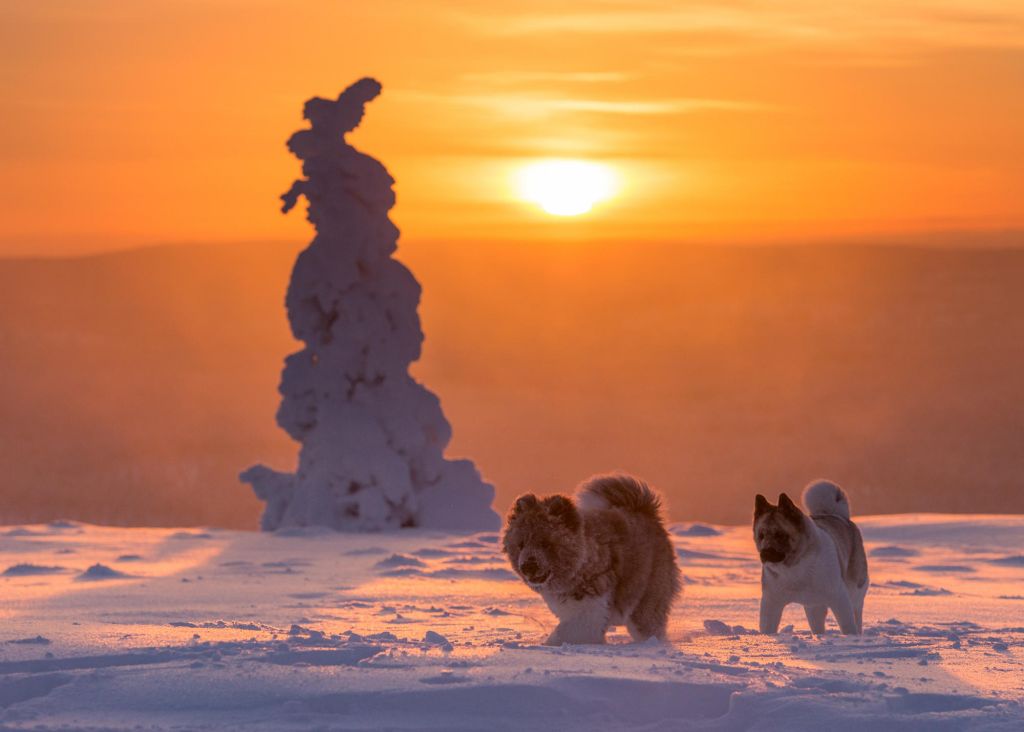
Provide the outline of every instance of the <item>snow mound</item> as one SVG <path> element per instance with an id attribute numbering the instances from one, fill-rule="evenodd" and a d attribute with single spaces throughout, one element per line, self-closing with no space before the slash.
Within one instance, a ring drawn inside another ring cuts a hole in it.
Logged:
<path id="1" fill-rule="evenodd" d="M 995 558 L 990 560 L 993 564 L 1012 567 L 1024 567 L 1024 555 L 1014 555 L 1010 556 L 1007 556 Z"/>
<path id="2" fill-rule="evenodd" d="M 459 531 L 496 529 L 501 522 L 490 507 L 494 492 L 469 460 L 446 460 L 443 454 L 452 434 L 437 397 L 411 377 L 408 366 L 419 358 L 423 336 L 417 311 L 421 288 L 409 269 L 393 258 L 399 233 L 387 214 L 395 202 L 393 180 L 381 163 L 349 146 L 344 136 L 360 124 L 366 104 L 380 93 L 380 83 L 362 78 L 334 99 L 312 98 L 303 111 L 311 127 L 295 132 L 287 143 L 292 153 L 303 161 L 303 177 L 282 196 L 286 213 L 304 196 L 317 235 L 295 263 L 285 303 L 292 332 L 305 346 L 286 358 L 280 386 L 281 402 L 276 421 L 292 438 L 302 443 L 297 473 L 282 473 L 258 464 L 240 475 L 266 504 L 261 526 L 266 530 L 316 526 L 358 531 L 420 527 Z"/>
<path id="3" fill-rule="evenodd" d="M 870 555 L 873 558 L 884 558 L 882 559 L 894 558 L 898 559 L 918 556 L 919 552 L 915 550 L 904 547 L 891 545 L 877 547 L 871 550 Z"/>
<path id="4" fill-rule="evenodd" d="M 379 561 L 374 565 L 380 569 L 389 569 L 405 567 L 423 567 L 427 566 L 424 562 L 414 557 L 396 554 L 392 554 L 391 556 L 385 559 Z"/>
<path id="5" fill-rule="evenodd" d="M 717 536 L 722 532 L 714 527 L 705 524 L 695 523 L 685 525 L 677 525 L 672 528 L 672 533 L 678 536 L 700 537 Z"/>
<path id="6" fill-rule="evenodd" d="M 105 565 L 97 563 L 91 566 L 75 578 L 77 581 L 99 581 L 103 580 L 127 578 L 129 575 L 113 569 Z"/>
<path id="7" fill-rule="evenodd" d="M 65 568 L 57 566 L 44 566 L 25 563 L 9 566 L 2 574 L 2 576 L 9 577 L 16 577 L 33 576 L 57 574 L 64 572 Z"/>
<path id="8" fill-rule="evenodd" d="M 40 635 L 32 637 L 11 640 L 7 641 L 8 644 L 23 645 L 50 645 L 52 641 Z"/>

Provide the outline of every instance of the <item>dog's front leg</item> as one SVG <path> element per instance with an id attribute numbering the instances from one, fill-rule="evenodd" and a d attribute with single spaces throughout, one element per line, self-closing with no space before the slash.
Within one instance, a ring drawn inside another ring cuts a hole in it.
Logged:
<path id="1" fill-rule="evenodd" d="M 560 622 L 545 642 L 546 645 L 578 644 L 604 644 L 605 634 L 609 624 L 610 615 L 607 597 L 590 597 L 579 600 L 570 599 L 550 604 Z"/>
<path id="2" fill-rule="evenodd" d="M 760 607 L 760 632 L 764 634 L 776 634 L 781 620 L 782 613 L 786 603 L 782 601 L 763 588 Z"/>

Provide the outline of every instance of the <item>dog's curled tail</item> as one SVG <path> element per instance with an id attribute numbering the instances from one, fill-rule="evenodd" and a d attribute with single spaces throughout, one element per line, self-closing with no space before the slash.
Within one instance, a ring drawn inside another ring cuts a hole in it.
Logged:
<path id="1" fill-rule="evenodd" d="M 608 474 L 594 476 L 579 486 L 577 490 L 577 502 L 581 510 L 604 510 L 610 508 L 618 508 L 649 517 L 660 521 L 661 498 L 645 482 L 627 474 Z"/>
<path id="2" fill-rule="evenodd" d="M 840 486 L 830 480 L 816 480 L 807 485 L 802 496 L 802 501 L 807 512 L 812 515 L 835 515 L 850 520 L 851 516 L 850 503 L 847 495 Z"/>

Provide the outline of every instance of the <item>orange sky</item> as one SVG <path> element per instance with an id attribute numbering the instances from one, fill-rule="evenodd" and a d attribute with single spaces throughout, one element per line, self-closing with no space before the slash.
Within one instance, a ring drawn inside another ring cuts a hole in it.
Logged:
<path id="1" fill-rule="evenodd" d="M 379 77 L 386 89 L 353 141 L 385 163 L 399 182 L 395 219 L 409 238 L 458 240 L 614 237 L 641 240 L 753 240 L 845 237 L 862 233 L 1016 228 L 1024 225 L 1024 10 L 1021 0 L 708 2 L 581 0 L 558 3 L 455 0 L 293 3 L 262 0 L 0 2 L 0 254 L 74 254 L 161 242 L 310 238 L 302 215 L 280 216 L 277 197 L 299 172 L 283 143 L 300 124 L 302 102 L 311 95 L 332 96 L 363 74 Z M 555 219 L 516 199 L 509 183 L 517 166 L 544 156 L 579 157 L 614 164 L 626 184 L 620 196 L 578 219 Z"/>

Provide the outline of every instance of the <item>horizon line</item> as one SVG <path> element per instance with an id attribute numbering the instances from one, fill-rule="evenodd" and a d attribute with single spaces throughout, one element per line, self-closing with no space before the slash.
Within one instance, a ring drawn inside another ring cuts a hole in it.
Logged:
<path id="1" fill-rule="evenodd" d="M 801 235 L 756 238 L 748 236 L 725 239 L 708 237 L 652 238 L 633 240 L 620 235 L 566 237 L 538 236 L 449 239 L 435 236 L 421 237 L 399 236 L 399 251 L 403 244 L 440 244 L 454 246 L 583 246 L 589 244 L 596 246 L 665 246 L 737 248 L 868 247 L 983 251 L 1024 250 L 1024 227 L 970 229 L 954 228 L 910 232 L 881 230 L 862 234 L 839 234 L 827 236 Z M 258 246 L 308 246 L 310 239 L 292 240 L 274 237 L 262 237 L 250 239 L 212 239 L 156 240 L 77 252 L 0 253 L 0 261 L 47 261 L 82 260 L 161 249 Z M 0 239 L 0 244 L 22 240 L 13 236 Z M 981 238 L 973 243 L 969 238 Z"/>

